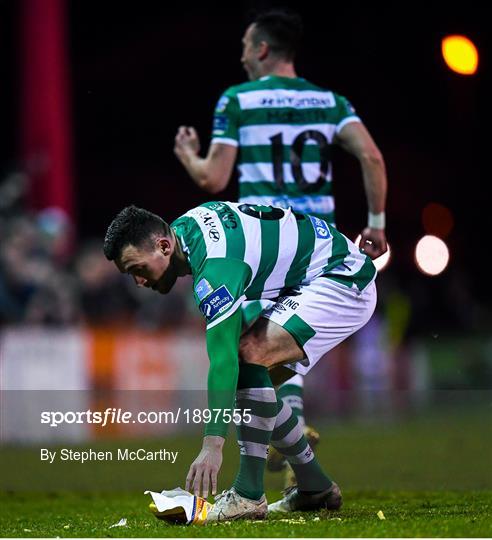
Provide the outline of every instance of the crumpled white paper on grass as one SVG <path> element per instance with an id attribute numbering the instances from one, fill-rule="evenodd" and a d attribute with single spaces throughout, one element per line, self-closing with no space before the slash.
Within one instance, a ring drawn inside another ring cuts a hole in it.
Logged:
<path id="1" fill-rule="evenodd" d="M 109 528 L 120 527 L 126 527 L 127 525 L 127 519 L 125 518 L 121 518 L 119 522 L 110 526 L 109 527 Z M 67 527 L 66 525 L 65 527 Z"/>
<path id="2" fill-rule="evenodd" d="M 149 505 L 151 510 L 157 518 L 172 521 L 179 523 L 194 524 L 204 524 L 209 510 L 211 506 L 205 499 L 196 496 L 178 487 L 172 490 L 164 490 L 159 493 L 147 490 L 143 494 L 150 494 L 154 502 Z"/>

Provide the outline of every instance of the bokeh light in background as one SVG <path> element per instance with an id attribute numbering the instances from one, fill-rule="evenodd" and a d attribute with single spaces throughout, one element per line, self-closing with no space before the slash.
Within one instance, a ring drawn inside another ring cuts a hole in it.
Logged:
<path id="1" fill-rule="evenodd" d="M 427 234 L 437 236 L 440 238 L 444 239 L 449 235 L 453 228 L 454 224 L 454 219 L 450 210 L 446 207 L 437 203 L 430 203 L 422 210 L 422 221 L 424 229 Z"/>
<path id="2" fill-rule="evenodd" d="M 375 265 L 378 272 L 380 272 L 387 267 L 391 258 L 391 249 L 389 243 L 387 245 L 388 249 L 384 254 L 372 261 Z M 358 246 L 361 239 L 361 235 L 358 235 L 354 243 Z"/>
<path id="3" fill-rule="evenodd" d="M 452 35 L 445 37 L 442 41 L 441 48 L 443 57 L 448 67 L 455 72 L 464 75 L 472 75 L 476 73 L 478 66 L 478 60 L 479 60 L 477 48 L 471 40 L 464 36 L 460 35 Z"/>
<path id="4" fill-rule="evenodd" d="M 415 259 L 417 266 L 422 273 L 431 276 L 436 276 L 443 272 L 447 266 L 450 259 L 449 250 L 445 242 L 436 236 L 430 235 L 426 235 L 418 241 L 415 251 Z"/>
<path id="5" fill-rule="evenodd" d="M 397 7 L 374 3 L 238 2 L 233 16 L 219 3 L 184 4 L 93 2 L 54 0 L 0 1 L 0 119 L 0 338 L 0 516 L 2 536 L 40 535 L 106 536 L 128 508 L 143 508 L 142 491 L 168 489 L 183 485 L 203 433 L 203 412 L 199 423 L 183 422 L 183 410 L 205 411 L 209 364 L 203 316 L 194 304 L 192 275 L 178 280 L 169 296 L 138 288 L 105 257 L 101 247 L 108 224 L 119 210 L 132 202 L 172 221 L 194 207 L 214 199 L 238 200 L 237 172 L 225 192 L 213 195 L 195 186 L 173 152 L 175 132 L 181 124 L 196 126 L 206 153 L 216 104 L 225 89 L 248 79 L 240 62 L 241 43 L 250 13 L 272 4 L 289 6 L 302 15 L 305 33 L 296 69 L 314 85 L 339 91 L 351 101 L 382 151 L 388 173 L 387 228 L 392 250 L 376 260 L 378 303 L 370 321 L 351 338 L 327 354 L 305 378 L 306 419 L 325 439 L 336 433 L 328 455 L 319 456 L 353 496 L 354 512 L 364 511 L 366 488 L 378 491 L 372 503 L 394 519 L 380 522 L 371 510 L 358 535 L 370 537 L 375 525 L 388 525 L 401 536 L 436 537 L 445 526 L 448 536 L 488 537 L 491 519 L 484 512 L 492 493 L 490 398 L 492 390 L 492 288 L 484 287 L 491 269 L 487 264 L 474 263 L 490 219 L 489 199 L 481 188 L 489 172 L 486 110 L 491 94 L 486 2 L 454 8 L 441 3 L 416 6 L 399 19 Z M 339 146 L 333 149 L 333 191 L 340 230 L 354 239 L 362 229 L 367 207 L 359 163 Z M 162 423 L 71 424 L 55 428 L 40 422 L 41 411 L 102 411 L 109 409 L 162 413 Z M 443 38 L 461 32 L 473 40 L 471 58 L 476 74 L 460 74 L 448 68 Z M 114 460 L 81 462 L 41 461 L 40 446 L 113 451 Z M 57 169 L 69 157 L 73 213 L 50 195 L 43 171 Z M 143 449 L 180 452 L 176 462 L 120 461 L 120 451 Z M 237 473 L 238 449 L 233 439 L 226 442 L 219 489 L 230 487 Z M 173 532 L 149 514 L 148 518 L 129 520 L 123 536 Z M 307 141 L 305 161 L 318 160 L 320 146 Z M 281 489 L 281 475 L 267 474 L 265 489 Z M 354 27 L 349 46 L 336 48 L 346 37 L 346 20 Z M 57 81 L 64 81 L 64 107 L 58 97 Z M 330 535 L 329 521 L 326 529 L 312 529 L 316 536 Z M 338 50 L 320 62 L 320 50 Z M 72 236 L 73 249 L 67 256 L 63 247 Z M 66 16 L 47 16 L 57 6 Z M 51 135 L 62 114 L 67 121 Z M 315 119 L 305 106 L 301 117 Z M 269 158 L 271 144 L 259 153 Z M 292 525 L 290 537 L 303 530 Z M 37 188 L 31 197 L 34 173 Z"/>

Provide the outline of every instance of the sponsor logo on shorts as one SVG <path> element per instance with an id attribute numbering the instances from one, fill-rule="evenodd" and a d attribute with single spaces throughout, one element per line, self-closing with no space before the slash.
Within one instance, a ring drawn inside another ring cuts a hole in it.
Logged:
<path id="1" fill-rule="evenodd" d="M 299 302 L 294 301 L 291 297 L 285 297 L 280 300 L 280 303 L 283 307 L 293 309 L 291 310 L 296 310 L 299 306 Z"/>
<path id="2" fill-rule="evenodd" d="M 325 221 L 321 219 L 314 216 L 309 216 L 314 228 L 317 238 L 322 239 L 328 239 L 331 235 L 328 226 Z"/>
<path id="3" fill-rule="evenodd" d="M 295 311 L 299 307 L 299 303 L 289 297 L 279 297 L 277 301 L 270 309 L 281 314 L 289 309 L 290 310 Z"/>
<path id="4" fill-rule="evenodd" d="M 199 308 L 202 313 L 209 322 L 212 319 L 217 315 L 221 314 L 227 310 L 234 303 L 234 298 L 225 285 L 222 285 L 211 293 L 200 303 Z"/>

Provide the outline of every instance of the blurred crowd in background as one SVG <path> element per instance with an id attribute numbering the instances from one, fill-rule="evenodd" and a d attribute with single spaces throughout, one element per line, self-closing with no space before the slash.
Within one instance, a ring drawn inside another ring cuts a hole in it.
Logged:
<path id="1" fill-rule="evenodd" d="M 136 324 L 142 328 L 159 329 L 182 325 L 185 319 L 198 320 L 198 312 L 194 313 L 193 299 L 186 280 L 181 280 L 169 295 L 165 298 L 148 290 L 137 288 L 130 277 L 118 273 L 113 264 L 105 259 L 102 249 L 102 238 L 85 240 L 80 244 L 76 243 L 71 223 L 65 214 L 59 208 L 48 208 L 36 213 L 30 213 L 24 209 L 23 199 L 29 180 L 24 173 L 13 173 L 0 181 L 0 325 L 21 323 L 35 325 L 62 326 L 81 324 L 109 326 Z"/>
<path id="2" fill-rule="evenodd" d="M 0 180 L 0 324 L 24 323 L 54 325 L 66 325 L 82 323 L 93 325 L 113 325 L 134 323 L 142 327 L 156 329 L 181 325 L 190 318 L 200 320 L 187 278 L 179 280 L 170 294 L 165 297 L 137 287 L 129 276 L 119 274 L 112 263 L 106 260 L 102 250 L 103 236 L 78 242 L 69 219 L 61 209 L 51 207 L 38 212 L 29 212 L 23 200 L 30 180 L 26 174 L 15 172 Z M 383 270 L 378 279 L 380 311 L 385 311 L 398 325 L 402 324 L 411 336 L 431 336 L 444 328 L 451 335 L 454 331 L 477 333 L 487 330 L 491 321 L 489 312 L 472 293 L 470 284 L 459 267 L 450 267 L 443 278 L 427 278 L 419 274 L 418 279 L 400 271 L 392 272 L 391 268 Z"/>
<path id="3" fill-rule="evenodd" d="M 326 408 L 331 413 L 337 411 L 342 414 L 355 408 L 370 414 L 379 411 L 385 414 L 397 409 L 424 404 L 429 398 L 429 389 L 486 389 L 492 382 L 492 341 L 489 330 L 490 314 L 471 294 L 466 279 L 455 269 L 450 269 L 438 280 L 421 276 L 401 282 L 402 277 L 390 267 L 378 276 L 379 300 L 377 310 L 369 323 L 352 338 L 330 353 L 329 361 L 321 363 L 319 378 L 310 378 L 309 384 L 314 396 L 329 394 L 322 404 L 308 402 L 318 413 Z M 130 332 L 173 332 L 203 348 L 192 353 L 194 365 L 205 352 L 203 321 L 192 296 L 191 276 L 178 280 L 171 293 L 165 296 L 135 285 L 131 277 L 118 272 L 113 263 L 106 260 L 102 250 L 103 236 L 78 242 L 70 221 L 59 208 L 47 208 L 39 212 L 29 212 L 23 200 L 30 180 L 24 173 L 13 173 L 0 180 L 0 329 L 25 328 L 64 329 L 89 327 L 102 329 L 106 333 L 117 329 L 121 335 Z M 158 371 L 164 359 L 162 350 L 157 350 L 155 360 Z M 359 401 L 354 401 L 351 390 L 355 390 Z M 143 348 L 138 355 L 145 357 Z"/>

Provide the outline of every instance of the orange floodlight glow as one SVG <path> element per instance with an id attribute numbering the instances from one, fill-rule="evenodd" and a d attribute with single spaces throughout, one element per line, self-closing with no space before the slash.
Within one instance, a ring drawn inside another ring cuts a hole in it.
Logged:
<path id="1" fill-rule="evenodd" d="M 415 251 L 415 259 L 417 266 L 421 272 L 430 276 L 436 276 L 443 272 L 447 266 L 450 259 L 449 250 L 445 242 L 437 237 L 430 235 L 426 235 L 418 241 Z"/>
<path id="2" fill-rule="evenodd" d="M 391 251 L 390 246 L 391 245 L 387 244 L 387 250 L 384 254 L 373 260 L 373 262 L 378 272 L 381 272 L 388 264 L 390 260 L 391 256 Z M 361 239 L 361 235 L 358 235 L 354 243 L 358 246 Z"/>
<path id="3" fill-rule="evenodd" d="M 441 48 L 443 57 L 447 65 L 452 71 L 464 75 L 473 75 L 477 71 L 479 55 L 476 47 L 472 41 L 466 37 L 461 35 L 453 35 L 445 37 L 442 41 Z"/>
<path id="4" fill-rule="evenodd" d="M 450 233 L 454 225 L 454 219 L 450 210 L 446 207 L 437 203 L 430 203 L 422 210 L 422 221 L 426 233 L 432 235 L 445 239 Z"/>

